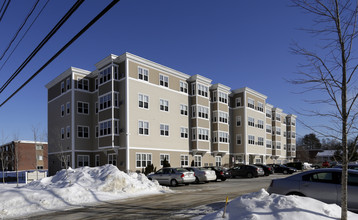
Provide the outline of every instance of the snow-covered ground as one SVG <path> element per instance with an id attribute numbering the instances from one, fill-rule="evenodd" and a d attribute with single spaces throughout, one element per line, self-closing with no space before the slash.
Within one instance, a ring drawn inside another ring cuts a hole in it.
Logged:
<path id="1" fill-rule="evenodd" d="M 49 212 L 59 210 L 82 207 L 85 205 L 106 201 L 124 199 L 143 195 L 173 192 L 167 187 L 160 186 L 157 182 L 149 181 L 144 175 L 135 173 L 127 174 L 117 169 L 117 167 L 110 165 L 92 168 L 88 167 L 60 171 L 55 176 L 42 179 L 20 187 L 16 189 L 16 184 L 0 184 L 0 218 L 7 218 L 18 217 L 41 212 Z M 228 204 L 225 215 L 225 219 L 251 219 L 249 220 L 270 219 L 339 219 L 340 215 L 340 207 L 333 204 L 326 204 L 313 199 L 293 196 L 270 195 L 263 189 L 258 192 L 245 195 L 232 200 Z M 216 210 L 209 206 L 201 206 L 190 210 L 191 213 L 197 213 L 195 219 L 223 219 L 223 210 Z M 349 213 L 349 219 L 358 219 L 358 214 Z"/>

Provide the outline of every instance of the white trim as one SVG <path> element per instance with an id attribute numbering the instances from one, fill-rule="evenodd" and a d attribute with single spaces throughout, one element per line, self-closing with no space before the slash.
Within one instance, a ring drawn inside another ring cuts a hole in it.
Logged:
<path id="1" fill-rule="evenodd" d="M 72 71 L 71 76 L 72 80 L 71 81 L 71 152 L 71 166 L 74 167 L 75 167 L 75 139 L 77 136 L 75 135 L 77 130 L 75 127 L 75 116 L 76 110 L 75 95 L 74 82 L 75 84 L 74 75 Z"/>
<path id="2" fill-rule="evenodd" d="M 129 172 L 130 168 L 130 141 L 129 135 L 130 137 L 129 128 L 129 116 L 130 118 L 129 109 L 129 60 L 130 59 L 126 58 L 125 62 L 126 62 L 125 80 L 126 92 L 126 101 L 125 99 L 126 107 L 125 115 L 126 125 L 126 165 L 126 172 Z M 127 57 L 127 55 L 125 56 Z"/>
<path id="3" fill-rule="evenodd" d="M 172 149 L 156 148 L 149 148 L 139 147 L 135 147 L 131 146 L 131 150 L 141 150 L 156 151 L 162 151 L 177 152 L 189 153 L 192 151 L 186 150 L 182 150 Z"/>

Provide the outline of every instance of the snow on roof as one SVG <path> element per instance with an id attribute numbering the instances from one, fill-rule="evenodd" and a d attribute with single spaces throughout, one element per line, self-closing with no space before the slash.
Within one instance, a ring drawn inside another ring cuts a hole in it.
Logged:
<path id="1" fill-rule="evenodd" d="M 318 152 L 316 156 L 319 157 L 329 157 L 334 155 L 334 152 L 337 150 L 325 150 L 322 152 Z"/>

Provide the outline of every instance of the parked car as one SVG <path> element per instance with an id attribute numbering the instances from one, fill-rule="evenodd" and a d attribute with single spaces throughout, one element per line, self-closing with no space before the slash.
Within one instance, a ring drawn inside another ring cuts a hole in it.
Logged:
<path id="1" fill-rule="evenodd" d="M 260 164 L 254 164 L 255 166 L 260 167 L 263 169 L 264 173 L 265 176 L 269 176 L 269 175 L 274 173 L 274 169 L 271 167 L 266 165 Z"/>
<path id="2" fill-rule="evenodd" d="M 251 178 L 253 177 L 264 176 L 264 172 L 262 168 L 252 165 L 239 164 L 241 165 L 236 165 L 232 168 L 229 170 L 232 177 L 233 178 L 235 178 L 237 176 L 241 176 Z"/>
<path id="3" fill-rule="evenodd" d="M 217 177 L 216 178 L 216 174 L 214 170 L 210 170 L 206 168 L 200 167 L 186 167 L 186 169 L 195 173 L 195 178 L 196 178 L 195 182 L 197 183 L 204 182 L 215 181 Z"/>
<path id="4" fill-rule="evenodd" d="M 358 164 L 348 164 L 348 169 L 358 170 Z M 335 166 L 333 167 L 335 168 L 342 168 L 342 165 L 337 165 Z"/>
<path id="5" fill-rule="evenodd" d="M 286 163 L 285 166 L 294 168 L 298 170 L 303 170 L 304 166 L 305 165 L 301 162 L 288 162 L 290 163 Z"/>
<path id="6" fill-rule="evenodd" d="M 273 167 L 275 173 L 291 174 L 295 172 L 296 172 L 298 171 L 294 168 L 289 167 L 279 164 L 266 164 L 269 166 Z"/>
<path id="7" fill-rule="evenodd" d="M 167 185 L 176 186 L 179 184 L 183 184 L 187 185 L 187 184 L 195 182 L 195 173 L 184 168 L 175 168 L 167 167 L 161 169 L 154 173 L 148 175 L 148 179 L 153 180 L 157 180 L 160 184 Z"/>
<path id="8" fill-rule="evenodd" d="M 215 180 L 216 182 L 219 178 L 221 181 L 224 181 L 229 178 L 231 178 L 230 173 L 229 174 L 228 169 L 222 167 L 216 166 L 208 166 L 203 168 L 207 168 L 207 169 L 215 171 L 216 176 L 216 180 Z"/>
<path id="9" fill-rule="evenodd" d="M 269 193 L 273 193 L 285 195 L 295 195 L 306 196 L 314 198 L 327 203 L 335 203 L 340 205 L 341 195 L 341 174 L 342 170 L 338 168 L 327 168 L 323 169 L 316 169 L 307 171 L 290 176 L 285 178 L 272 180 L 268 190 Z M 348 170 L 348 209 L 354 211 L 358 211 L 358 170 Z"/>

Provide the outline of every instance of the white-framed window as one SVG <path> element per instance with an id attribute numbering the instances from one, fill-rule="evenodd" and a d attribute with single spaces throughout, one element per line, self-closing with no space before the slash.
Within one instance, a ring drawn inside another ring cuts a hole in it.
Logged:
<path id="1" fill-rule="evenodd" d="M 260 164 L 261 164 L 261 158 L 256 158 L 255 161 L 255 163 Z"/>
<path id="2" fill-rule="evenodd" d="M 262 137 L 258 137 L 258 143 L 256 143 L 260 146 L 264 146 L 264 138 Z"/>
<path id="3" fill-rule="evenodd" d="M 182 127 L 180 128 L 181 134 L 181 138 L 188 138 L 188 128 L 184 127 Z"/>
<path id="4" fill-rule="evenodd" d="M 142 108 L 148 109 L 149 107 L 149 96 L 143 94 L 139 94 L 138 97 L 139 106 L 137 107 Z"/>
<path id="5" fill-rule="evenodd" d="M 266 127 L 266 131 L 267 133 L 271 133 L 272 131 L 272 126 L 267 124 Z"/>
<path id="6" fill-rule="evenodd" d="M 99 126 L 100 130 L 99 135 L 100 137 L 103 136 L 111 135 L 112 133 L 112 121 L 110 120 L 107 121 L 99 123 Z"/>
<path id="7" fill-rule="evenodd" d="M 64 140 L 65 136 L 65 129 L 63 128 L 61 128 L 61 139 Z"/>
<path id="8" fill-rule="evenodd" d="M 82 102 L 78 101 L 77 104 L 77 113 L 80 114 L 89 114 L 89 103 L 85 102 Z"/>
<path id="9" fill-rule="evenodd" d="M 235 105 L 236 107 L 240 107 L 241 105 L 241 97 L 239 97 L 235 99 Z"/>
<path id="10" fill-rule="evenodd" d="M 36 145 L 36 150 L 43 150 L 43 145 Z"/>
<path id="11" fill-rule="evenodd" d="M 201 84 L 198 84 L 198 95 L 205 97 L 208 97 L 208 87 Z"/>
<path id="12" fill-rule="evenodd" d="M 211 97 L 213 102 L 216 102 L 217 100 L 217 91 L 213 91 L 212 94 L 212 96 Z"/>
<path id="13" fill-rule="evenodd" d="M 100 105 L 99 106 L 99 110 L 103 110 L 111 107 L 112 105 L 112 94 L 110 93 L 103 95 L 99 97 L 99 101 Z"/>
<path id="14" fill-rule="evenodd" d="M 281 142 L 276 142 L 276 149 L 281 149 Z"/>
<path id="15" fill-rule="evenodd" d="M 100 156 L 101 155 L 97 154 L 95 156 L 95 166 L 100 166 Z"/>
<path id="16" fill-rule="evenodd" d="M 66 79 L 66 90 L 69 90 L 71 85 L 71 81 L 69 77 Z"/>
<path id="17" fill-rule="evenodd" d="M 188 84 L 186 82 L 182 81 L 180 81 L 180 91 L 186 93 L 188 93 Z"/>
<path id="18" fill-rule="evenodd" d="M 89 127 L 87 126 L 79 126 L 81 125 L 77 126 L 77 137 L 80 138 L 89 138 Z"/>
<path id="19" fill-rule="evenodd" d="M 144 168 L 151 164 L 152 164 L 152 154 L 148 153 L 136 153 L 136 168 Z"/>
<path id="20" fill-rule="evenodd" d="M 162 86 L 167 87 L 169 87 L 169 77 L 164 75 L 160 75 L 160 80 L 159 84 Z"/>
<path id="21" fill-rule="evenodd" d="M 219 166 L 219 168 L 222 164 L 222 157 L 220 156 L 215 156 L 215 162 L 216 166 Z"/>
<path id="22" fill-rule="evenodd" d="M 63 157 L 62 155 L 60 159 L 61 161 L 61 168 L 65 168 L 66 163 L 67 163 L 67 167 L 71 166 L 70 165 L 70 155 L 63 155 Z"/>
<path id="23" fill-rule="evenodd" d="M 64 105 L 61 105 L 61 117 L 64 117 L 65 113 L 65 109 Z"/>
<path id="24" fill-rule="evenodd" d="M 43 160 L 43 156 L 41 155 L 37 155 L 37 159 L 38 161 L 42 161 Z"/>
<path id="25" fill-rule="evenodd" d="M 261 129 L 265 128 L 264 127 L 264 121 L 262 120 L 258 120 L 258 122 L 257 127 Z"/>
<path id="26" fill-rule="evenodd" d="M 260 102 L 258 102 L 257 109 L 259 111 L 264 112 L 264 104 Z"/>
<path id="27" fill-rule="evenodd" d="M 219 132 L 219 142 L 224 143 L 228 143 L 229 137 L 228 133 L 226 132 Z"/>
<path id="28" fill-rule="evenodd" d="M 78 79 L 77 84 L 77 89 L 84 90 L 88 91 L 89 89 L 89 80 L 87 79 Z"/>
<path id="29" fill-rule="evenodd" d="M 61 94 L 65 92 L 65 83 L 63 82 L 61 82 Z"/>
<path id="30" fill-rule="evenodd" d="M 66 114 L 69 115 L 70 113 L 70 102 L 67 102 L 66 105 Z"/>
<path id="31" fill-rule="evenodd" d="M 105 70 L 100 71 L 99 76 L 100 82 L 99 80 L 100 84 L 102 84 L 106 82 L 111 80 L 112 78 L 112 66 L 110 66 L 104 69 Z"/>
<path id="32" fill-rule="evenodd" d="M 226 103 L 227 105 L 228 101 L 228 94 L 227 93 L 219 92 L 219 102 Z"/>
<path id="33" fill-rule="evenodd" d="M 275 113 L 275 118 L 277 121 L 281 121 L 281 115 L 279 113 Z"/>
<path id="34" fill-rule="evenodd" d="M 150 80 L 149 79 L 149 73 L 148 69 L 145 69 L 141 67 L 138 67 L 138 79 L 146 81 Z"/>
<path id="35" fill-rule="evenodd" d="M 248 117 L 248 125 L 254 127 L 255 125 L 255 119 L 252 117 Z"/>
<path id="36" fill-rule="evenodd" d="M 149 135 L 149 122 L 143 121 L 139 121 L 138 124 L 138 129 L 139 135 Z"/>
<path id="37" fill-rule="evenodd" d="M 160 165 L 163 166 L 163 163 L 166 158 L 166 160 L 169 164 L 170 162 L 170 155 L 168 154 L 160 154 Z"/>
<path id="38" fill-rule="evenodd" d="M 237 145 L 241 145 L 242 143 L 242 135 L 241 134 L 237 134 L 236 137 L 236 143 Z"/>
<path id="39" fill-rule="evenodd" d="M 183 115 L 188 115 L 188 106 L 183 104 L 180 104 L 180 114 Z"/>
<path id="40" fill-rule="evenodd" d="M 248 144 L 250 144 L 254 145 L 255 143 L 255 136 L 251 135 L 248 135 Z"/>
<path id="41" fill-rule="evenodd" d="M 286 147 L 287 145 L 285 143 L 283 149 L 286 150 L 287 148 Z"/>
<path id="42" fill-rule="evenodd" d="M 266 140 L 266 148 L 272 148 L 272 141 L 270 140 Z"/>
<path id="43" fill-rule="evenodd" d="M 209 108 L 202 106 L 197 106 L 198 112 L 198 117 L 201 118 L 208 119 L 209 113 Z"/>
<path id="44" fill-rule="evenodd" d="M 189 156 L 187 155 L 180 155 L 181 161 L 181 167 L 188 167 L 189 165 Z"/>
<path id="45" fill-rule="evenodd" d="M 169 125 L 164 124 L 160 124 L 160 135 L 163 136 L 169 136 Z"/>
<path id="46" fill-rule="evenodd" d="M 237 127 L 241 127 L 241 116 L 236 116 L 236 125 Z"/>
<path id="47" fill-rule="evenodd" d="M 167 111 L 168 113 L 169 109 L 169 101 L 168 100 L 160 99 L 160 110 L 163 111 Z"/>
<path id="48" fill-rule="evenodd" d="M 197 129 L 198 133 L 198 140 L 209 140 L 209 131 L 208 129 L 200 128 L 199 128 Z"/>
<path id="49" fill-rule="evenodd" d="M 195 155 L 194 158 L 194 166 L 197 167 L 201 167 L 202 165 L 202 156 L 200 155 Z"/>
<path id="50" fill-rule="evenodd" d="M 271 118 L 272 116 L 272 110 L 267 108 L 266 111 L 266 117 Z"/>
<path id="51" fill-rule="evenodd" d="M 117 165 L 117 155 L 115 154 L 108 154 L 108 164 L 111 164 L 115 166 Z"/>
<path id="52" fill-rule="evenodd" d="M 248 107 L 254 109 L 255 109 L 255 101 L 253 99 L 249 98 L 248 99 Z"/>
<path id="53" fill-rule="evenodd" d="M 89 156 L 87 155 L 77 155 L 77 166 L 80 167 L 89 166 Z"/>
<path id="54" fill-rule="evenodd" d="M 296 133 L 294 132 L 291 133 L 292 138 L 296 138 Z"/>
<path id="55" fill-rule="evenodd" d="M 276 135 L 281 135 L 281 128 L 277 127 L 276 128 Z"/>
<path id="56" fill-rule="evenodd" d="M 219 122 L 226 123 L 227 125 L 228 121 L 228 113 L 219 111 Z"/>
<path id="57" fill-rule="evenodd" d="M 294 119 L 291 119 L 291 125 L 294 126 L 295 126 L 296 122 Z"/>
<path id="58" fill-rule="evenodd" d="M 66 129 L 66 137 L 69 138 L 70 138 L 70 126 L 67 126 Z"/>

